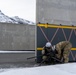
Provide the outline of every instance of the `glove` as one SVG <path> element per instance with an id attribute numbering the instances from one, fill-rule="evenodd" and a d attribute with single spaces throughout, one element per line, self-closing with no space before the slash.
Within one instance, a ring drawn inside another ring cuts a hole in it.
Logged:
<path id="1" fill-rule="evenodd" d="M 53 46 L 52 47 L 52 51 L 56 52 L 55 53 L 55 54 L 59 54 L 58 53 L 56 49 L 55 45 Z"/>
<path id="2" fill-rule="evenodd" d="M 45 53 L 45 50 L 42 50 L 42 55 L 46 54 Z"/>
<path id="3" fill-rule="evenodd" d="M 55 49 L 55 44 L 53 47 L 52 45 L 52 50 L 55 51 L 56 47 Z"/>

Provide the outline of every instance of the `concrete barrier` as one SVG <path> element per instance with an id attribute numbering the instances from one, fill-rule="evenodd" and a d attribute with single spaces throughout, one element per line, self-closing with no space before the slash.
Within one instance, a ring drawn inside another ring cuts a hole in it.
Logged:
<path id="1" fill-rule="evenodd" d="M 39 22 L 44 23 L 57 24 L 70 25 L 76 25 L 76 16 L 75 18 L 76 14 L 76 0 L 36 0 L 37 3 L 36 4 L 37 7 L 35 8 L 37 9 L 36 14 L 36 18 L 37 24 Z"/>
<path id="2" fill-rule="evenodd" d="M 35 50 L 35 25 L 30 25 L 18 24 L 4 23 L 0 23 L 0 50 Z"/>
<path id="3" fill-rule="evenodd" d="M 35 62 L 35 59 L 33 59 L 27 60 L 28 57 L 35 56 L 35 52 L 34 51 L 30 52 L 31 51 L 28 52 L 24 51 L 20 52 L 18 51 L 14 52 L 16 51 L 12 52 L 11 51 L 9 52 L 10 51 L 4 52 L 6 51 L 2 52 L 4 53 L 0 52 L 0 64 L 4 63 L 2 64 L 7 63 L 26 63 L 27 64 L 31 62 Z"/>
<path id="4" fill-rule="evenodd" d="M 29 63 L 34 61 L 35 63 L 34 59 L 28 60 L 27 59 L 28 57 L 35 56 L 35 51 L 33 51 L 31 50 L 35 50 L 35 25 L 30 25 L 18 24 L 4 23 L 0 23 L 0 64 L 3 63 Z M 30 52 L 31 51 L 33 52 Z"/>

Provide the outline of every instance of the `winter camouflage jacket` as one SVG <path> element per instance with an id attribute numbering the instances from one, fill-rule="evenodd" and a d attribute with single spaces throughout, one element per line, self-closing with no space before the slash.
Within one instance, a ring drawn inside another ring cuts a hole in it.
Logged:
<path id="1" fill-rule="evenodd" d="M 68 62 L 69 60 L 69 54 L 72 47 L 72 44 L 68 41 L 63 41 L 58 43 L 55 45 L 55 46 L 58 53 L 57 55 L 56 53 L 56 55 L 58 59 L 59 57 L 60 61 L 63 56 L 64 62 Z M 62 52 L 63 50 L 63 54 Z M 62 57 L 61 56 L 62 54 Z"/>

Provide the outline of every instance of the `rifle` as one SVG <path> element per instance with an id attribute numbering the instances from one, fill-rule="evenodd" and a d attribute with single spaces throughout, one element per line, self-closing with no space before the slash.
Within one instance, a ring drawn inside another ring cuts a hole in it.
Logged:
<path id="1" fill-rule="evenodd" d="M 38 56 L 35 56 L 27 58 L 27 61 L 29 59 L 36 58 Z"/>
<path id="2" fill-rule="evenodd" d="M 40 55 L 38 56 L 28 57 L 27 60 L 30 59 L 36 58 L 41 56 L 45 56 L 44 55 Z M 50 51 L 51 52 L 46 54 L 48 55 L 50 54 L 54 51 Z"/>
<path id="3" fill-rule="evenodd" d="M 27 60 L 30 59 L 36 58 L 44 55 L 38 55 L 40 56 L 35 56 L 27 58 Z"/>
<path id="4" fill-rule="evenodd" d="M 53 55 L 52 52 L 49 53 L 45 56 L 48 56 L 49 55 L 51 60 L 51 58 L 59 62 L 60 63 L 64 63 L 62 61 L 55 57 L 55 52 Z M 40 56 L 35 56 L 27 58 L 28 59 L 26 60 L 31 59 L 44 56 L 45 55 L 38 55 Z M 41 64 L 46 61 L 42 60 L 40 64 Z M 51 56 L 50 57 L 50 55 L 51 55 Z"/>
<path id="5" fill-rule="evenodd" d="M 41 66 L 41 64 L 45 62 L 47 59 L 51 59 L 56 60 L 52 63 L 55 64 L 56 62 L 56 61 L 60 63 L 64 63 L 62 61 L 55 57 L 52 57 L 48 56 L 50 57 L 45 60 L 42 60 L 40 64 L 38 65 Z M 50 61 L 50 63 L 51 63 L 51 62 Z"/>

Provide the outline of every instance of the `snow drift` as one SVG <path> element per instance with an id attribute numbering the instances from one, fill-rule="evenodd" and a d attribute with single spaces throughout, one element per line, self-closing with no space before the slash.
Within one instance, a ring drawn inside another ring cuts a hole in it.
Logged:
<path id="1" fill-rule="evenodd" d="M 10 69 L 0 73 L 0 75 L 76 75 L 76 63 L 69 63 L 67 64 L 62 64 L 58 65 L 60 64 L 56 65 L 43 66 L 37 67 L 35 67 L 31 68 L 33 67 L 29 68 L 20 68 Z"/>

